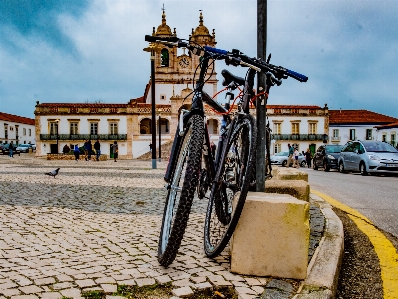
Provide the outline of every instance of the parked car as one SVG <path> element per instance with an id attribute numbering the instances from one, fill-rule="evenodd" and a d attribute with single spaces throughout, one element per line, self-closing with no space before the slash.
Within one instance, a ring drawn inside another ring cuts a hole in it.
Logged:
<path id="1" fill-rule="evenodd" d="M 324 168 L 324 171 L 328 171 L 331 169 L 338 169 L 338 160 L 341 151 L 342 145 L 321 145 L 317 150 L 314 156 L 313 161 L 313 168 L 314 170 L 318 170 L 318 168 Z"/>
<path id="2" fill-rule="evenodd" d="M 398 150 L 386 142 L 376 141 L 350 141 L 342 148 L 338 162 L 339 164 L 339 170 L 342 174 L 347 171 L 359 172 L 363 175 L 367 175 L 369 173 L 398 173 Z"/>
<path id="3" fill-rule="evenodd" d="M 2 149 L 2 154 L 4 155 L 8 155 L 9 153 L 9 148 L 10 144 L 5 144 Z M 20 155 L 20 151 L 18 149 L 17 151 L 15 147 L 14 146 L 13 155 Z"/>
<path id="4" fill-rule="evenodd" d="M 15 149 L 18 150 L 21 152 L 28 153 L 30 148 L 30 145 L 28 144 L 21 144 Z"/>
<path id="5" fill-rule="evenodd" d="M 30 144 L 30 145 L 32 149 L 32 150 L 36 150 L 36 144 Z"/>
<path id="6" fill-rule="evenodd" d="M 288 157 L 288 153 L 287 151 L 285 152 L 280 152 L 270 156 L 271 162 L 271 164 L 278 165 L 286 166 Z M 300 166 L 303 167 L 306 165 L 305 156 L 301 153 L 299 153 L 299 158 L 298 158 Z M 292 166 L 291 164 L 290 166 Z"/>

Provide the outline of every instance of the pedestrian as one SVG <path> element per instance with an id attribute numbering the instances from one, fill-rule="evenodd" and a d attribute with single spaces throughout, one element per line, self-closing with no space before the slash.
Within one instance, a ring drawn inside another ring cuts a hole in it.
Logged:
<path id="1" fill-rule="evenodd" d="M 12 157 L 13 159 L 13 152 L 14 148 L 13 141 L 11 141 L 9 147 L 9 157 Z"/>
<path id="2" fill-rule="evenodd" d="M 66 143 L 65 146 L 63 148 L 63 153 L 66 154 L 70 152 L 70 148 Z"/>
<path id="3" fill-rule="evenodd" d="M 215 143 L 212 141 L 211 140 L 211 146 L 210 144 L 211 153 L 214 161 L 215 158 L 216 148 L 216 147 Z"/>
<path id="4" fill-rule="evenodd" d="M 92 147 L 91 140 L 86 140 L 85 145 L 84 143 L 86 157 L 85 159 L 86 161 L 90 161 L 91 159 L 91 155 Z"/>
<path id="5" fill-rule="evenodd" d="M 118 146 L 117 141 L 114 141 L 114 144 L 112 146 L 112 150 L 114 158 L 114 162 L 117 162 L 118 154 Z"/>
<path id="6" fill-rule="evenodd" d="M 311 168 L 312 156 L 310 149 L 308 148 L 306 152 L 305 151 L 305 155 L 306 163 L 308 168 Z"/>
<path id="7" fill-rule="evenodd" d="M 299 152 L 297 148 L 296 147 L 293 154 L 294 156 L 294 160 L 293 167 L 298 168 L 300 167 L 298 160 L 299 156 Z"/>
<path id="8" fill-rule="evenodd" d="M 94 144 L 94 148 L 96 152 L 96 160 L 99 161 L 99 158 L 101 154 L 100 148 L 101 144 L 100 146 L 99 137 L 96 142 Z"/>
<path id="9" fill-rule="evenodd" d="M 80 150 L 77 144 L 74 146 L 74 151 L 73 151 L 74 153 L 76 162 L 78 162 L 80 153 Z"/>
<path id="10" fill-rule="evenodd" d="M 289 168 L 291 163 L 293 163 L 293 157 L 294 149 L 289 143 L 288 146 L 288 153 L 287 166 L 286 164 L 287 168 Z"/>
<path id="11" fill-rule="evenodd" d="M 149 144 L 150 152 L 152 152 L 152 143 Z"/>

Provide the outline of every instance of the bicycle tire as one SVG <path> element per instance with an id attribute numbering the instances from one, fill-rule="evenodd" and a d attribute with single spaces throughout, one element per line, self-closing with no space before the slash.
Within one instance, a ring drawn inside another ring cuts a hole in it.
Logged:
<path id="1" fill-rule="evenodd" d="M 194 114 L 188 121 L 180 148 L 177 151 L 178 159 L 172 177 L 170 187 L 167 194 L 160 233 L 158 247 L 158 260 L 161 265 L 166 267 L 172 263 L 176 257 L 179 248 L 186 228 L 196 188 L 198 182 L 204 132 L 203 117 Z"/>
<path id="2" fill-rule="evenodd" d="M 244 115 L 238 121 L 234 127 L 229 139 L 226 144 L 223 150 L 220 166 L 221 175 L 217 181 L 213 182 L 209 201 L 206 214 L 204 232 L 204 247 L 206 255 L 211 259 L 219 255 L 227 245 L 235 229 L 241 214 L 252 179 L 252 170 L 255 166 L 255 155 L 257 132 L 254 118 L 250 115 Z M 236 151 L 231 153 L 231 147 L 235 145 Z M 228 203 L 228 207 L 222 205 Z"/>

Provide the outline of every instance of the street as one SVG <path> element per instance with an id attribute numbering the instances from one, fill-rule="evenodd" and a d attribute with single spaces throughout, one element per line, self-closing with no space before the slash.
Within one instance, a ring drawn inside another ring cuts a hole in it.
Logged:
<path id="1" fill-rule="evenodd" d="M 316 190 L 324 193 L 328 195 L 358 211 L 367 217 L 378 227 L 398 237 L 398 175 L 393 175 L 389 176 L 383 175 L 378 176 L 372 175 L 366 176 L 362 176 L 358 173 L 352 173 L 340 174 L 337 170 L 333 170 L 326 172 L 321 169 L 317 171 L 302 167 L 300 170 L 307 172 L 311 190 Z"/>

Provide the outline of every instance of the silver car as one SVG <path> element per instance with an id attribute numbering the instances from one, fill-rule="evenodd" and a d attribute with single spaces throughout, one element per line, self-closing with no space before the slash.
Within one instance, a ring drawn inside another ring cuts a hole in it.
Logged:
<path id="1" fill-rule="evenodd" d="M 288 153 L 287 151 L 285 152 L 280 152 L 270 156 L 271 162 L 271 164 L 278 165 L 286 166 L 288 157 Z M 305 156 L 301 153 L 299 153 L 299 157 L 298 160 L 301 167 L 303 167 L 306 165 Z"/>
<path id="2" fill-rule="evenodd" d="M 18 151 L 28 153 L 29 151 L 30 145 L 28 144 L 21 144 L 15 149 Z"/>
<path id="3" fill-rule="evenodd" d="M 363 175 L 367 175 L 369 173 L 398 173 L 398 150 L 386 142 L 376 141 L 349 141 L 342 149 L 338 160 L 339 172 L 343 173 L 347 171 L 359 172 Z"/>

